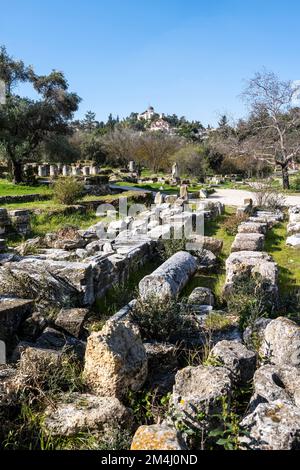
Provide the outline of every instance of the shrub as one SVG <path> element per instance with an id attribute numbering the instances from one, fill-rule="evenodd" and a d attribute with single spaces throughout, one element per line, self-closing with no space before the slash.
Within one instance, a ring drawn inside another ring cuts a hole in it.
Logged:
<path id="1" fill-rule="evenodd" d="M 67 178 L 61 178 L 54 184 L 53 188 L 53 192 L 54 200 L 58 203 L 66 205 L 71 205 L 78 201 L 82 195 L 84 187 L 83 184 L 74 178 L 69 177 Z"/>
<path id="2" fill-rule="evenodd" d="M 167 342 L 175 342 L 184 329 L 188 329 L 192 325 L 192 321 L 191 317 L 185 314 L 185 308 L 183 304 L 170 300 L 162 300 L 155 297 L 151 297 L 146 300 L 138 299 L 136 304 L 130 314 L 132 321 L 138 325 L 143 339 L 148 340 L 153 340 Z"/>
<path id="3" fill-rule="evenodd" d="M 292 182 L 291 187 L 292 189 L 296 191 L 300 191 L 300 175 L 298 176 L 296 176 Z"/>
<path id="4" fill-rule="evenodd" d="M 252 326 L 257 319 L 263 317 L 265 313 L 272 310 L 274 306 L 270 304 L 268 296 L 268 286 L 266 281 L 262 280 L 261 276 L 249 276 L 248 272 L 243 272 L 235 283 L 233 292 L 229 296 L 227 300 L 227 304 L 229 312 L 238 316 L 239 318 L 240 327 L 244 329 L 248 326 Z"/>
<path id="5" fill-rule="evenodd" d="M 238 228 L 241 223 L 248 219 L 248 215 L 246 214 L 240 213 L 242 214 L 234 214 L 227 218 L 225 220 L 223 224 L 224 229 L 227 234 L 233 236 L 237 234 L 238 232 Z"/>
<path id="6" fill-rule="evenodd" d="M 162 241 L 158 249 L 159 255 L 162 261 L 165 261 L 175 254 L 180 251 L 186 251 L 186 247 L 187 239 L 184 237 L 180 238 L 182 239 L 177 239 L 171 238 L 167 240 L 162 240 Z"/>
<path id="7" fill-rule="evenodd" d="M 285 204 L 285 200 L 284 196 L 280 192 L 280 191 L 275 188 L 269 183 L 263 182 L 265 183 L 257 183 L 255 187 L 256 191 L 255 196 L 255 205 L 261 209 L 274 210 L 279 210 L 283 208 Z"/>

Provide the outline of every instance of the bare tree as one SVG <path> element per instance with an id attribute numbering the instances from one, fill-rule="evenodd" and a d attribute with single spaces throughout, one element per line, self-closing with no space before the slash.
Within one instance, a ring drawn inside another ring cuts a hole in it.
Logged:
<path id="1" fill-rule="evenodd" d="M 152 170 L 157 171 L 161 169 L 170 169 L 170 157 L 180 148 L 181 144 L 181 139 L 175 136 L 171 136 L 167 134 L 158 132 L 148 132 L 140 135 L 140 140 L 138 154 L 139 161 L 144 164 Z"/>
<path id="2" fill-rule="evenodd" d="M 136 160 L 138 147 L 139 147 L 140 136 L 139 133 L 128 129 L 115 129 L 114 131 L 109 133 L 102 137 L 102 143 L 104 148 L 107 153 L 110 160 L 119 164 L 124 164 L 131 160 Z"/>
<path id="3" fill-rule="evenodd" d="M 300 156 L 300 108 L 296 106 L 296 100 L 299 96 L 300 92 L 300 86 L 291 81 L 282 81 L 272 72 L 265 71 L 256 74 L 248 83 L 242 95 L 250 106 L 251 114 L 249 121 L 251 124 L 253 133 L 249 137 L 251 143 L 253 154 L 261 158 L 272 159 L 275 164 L 280 166 L 282 173 L 283 189 L 289 189 L 289 169 L 290 163 Z"/>

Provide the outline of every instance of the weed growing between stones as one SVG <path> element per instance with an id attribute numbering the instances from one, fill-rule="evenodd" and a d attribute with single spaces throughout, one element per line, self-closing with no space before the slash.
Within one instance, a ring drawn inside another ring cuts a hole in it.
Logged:
<path id="1" fill-rule="evenodd" d="M 180 413 L 170 406 L 168 416 L 168 418 L 182 435 L 187 445 L 190 450 L 239 450 L 241 447 L 240 439 L 248 434 L 247 430 L 242 429 L 240 425 L 241 419 L 246 412 L 252 391 L 252 384 L 248 384 L 248 386 L 240 389 L 234 389 L 231 397 L 224 396 L 219 398 L 215 404 L 219 411 L 209 416 L 209 411 L 205 407 L 193 408 L 193 423 L 191 423 L 191 415 L 186 415 L 186 412 Z"/>
<path id="2" fill-rule="evenodd" d="M 160 257 L 161 262 L 163 262 L 167 260 L 172 256 L 178 252 L 181 251 L 185 251 L 186 249 L 186 243 L 189 241 L 184 237 L 180 238 L 182 239 L 177 239 L 171 238 L 167 240 L 162 240 L 161 243 L 160 247 L 158 249 L 159 259 Z"/>
<path id="3" fill-rule="evenodd" d="M 145 299 L 138 298 L 135 305 L 130 313 L 131 320 L 139 327 L 141 335 L 144 340 L 151 340 L 177 343 L 182 336 L 183 332 L 191 328 L 193 324 L 195 326 L 197 325 L 191 316 L 187 314 L 187 308 L 184 302 L 179 303 L 175 300 L 160 299 L 154 296 L 151 296 Z"/>
<path id="4" fill-rule="evenodd" d="M 167 417 L 169 405 L 170 396 L 171 394 L 169 393 L 163 396 L 157 392 L 157 388 L 153 390 L 143 390 L 136 392 L 131 391 L 129 392 L 125 401 L 126 406 L 132 409 L 134 416 L 135 422 L 139 425 L 145 424 L 149 425 L 163 421 Z"/>
<path id="5" fill-rule="evenodd" d="M 233 214 L 226 218 L 223 223 L 223 228 L 225 231 L 227 235 L 234 236 L 238 233 L 238 228 L 240 224 L 248 219 L 250 217 L 246 214 L 242 213 L 236 213 L 238 214 Z"/>
<path id="6" fill-rule="evenodd" d="M 249 276 L 245 272 L 240 275 L 238 280 L 235 284 L 233 292 L 228 297 L 227 302 L 228 312 L 238 316 L 241 329 L 243 329 L 254 324 L 256 320 L 272 313 L 275 307 L 269 300 L 268 284 L 262 280 L 261 276 Z"/>
<path id="7" fill-rule="evenodd" d="M 68 437 L 65 441 L 58 441 L 45 432 L 43 424 L 46 406 L 54 406 L 61 393 L 83 392 L 85 388 L 82 378 L 82 367 L 76 357 L 66 351 L 49 360 L 49 355 L 41 356 L 36 361 L 26 360 L 24 355 L 21 359 L 19 375 L 14 382 L 14 391 L 11 395 L 10 402 L 1 408 L 0 413 L 1 420 L 0 433 L 1 449 L 53 450 L 59 448 L 63 442 L 66 446 L 70 444 Z M 84 439 L 81 435 L 75 439 Z"/>

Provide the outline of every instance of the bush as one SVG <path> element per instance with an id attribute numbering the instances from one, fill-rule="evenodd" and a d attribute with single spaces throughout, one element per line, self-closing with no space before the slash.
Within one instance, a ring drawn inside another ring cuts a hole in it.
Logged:
<path id="1" fill-rule="evenodd" d="M 76 203 L 82 196 L 84 187 L 83 184 L 74 178 L 69 177 L 67 178 L 62 178 L 57 181 L 54 185 L 53 189 L 53 193 L 55 202 L 66 205 L 70 205 Z"/>
<path id="2" fill-rule="evenodd" d="M 300 175 L 295 177 L 291 184 L 291 189 L 295 190 L 296 191 L 300 191 Z"/>
<path id="3" fill-rule="evenodd" d="M 139 328 L 143 339 L 148 340 L 153 340 L 167 342 L 175 342 L 183 331 L 192 326 L 192 320 L 190 316 L 186 315 L 184 305 L 172 300 L 162 300 L 155 297 L 151 297 L 146 300 L 138 299 L 136 304 L 130 314 L 131 319 Z"/>
<path id="4" fill-rule="evenodd" d="M 233 236 L 237 234 L 238 232 L 238 228 L 240 224 L 248 219 L 248 215 L 246 214 L 234 214 L 227 218 L 226 218 L 223 224 L 224 229 L 227 234 Z"/>
<path id="5" fill-rule="evenodd" d="M 254 276 L 249 276 L 248 272 L 245 272 L 240 275 L 238 280 L 235 282 L 233 291 L 229 296 L 227 300 L 227 304 L 229 312 L 239 317 L 240 328 L 244 329 L 248 326 L 253 325 L 256 320 L 264 316 L 266 312 L 271 313 L 273 306 L 269 300 L 267 282 L 262 279 L 260 275 Z"/>
<path id="6" fill-rule="evenodd" d="M 167 240 L 162 240 L 161 243 L 158 248 L 158 252 L 159 256 L 162 261 L 163 262 L 167 260 L 172 256 L 178 252 L 181 251 L 186 251 L 186 244 L 188 240 L 184 237 L 180 238 L 182 239 L 177 239 L 171 238 Z"/>
<path id="7" fill-rule="evenodd" d="M 279 210 L 283 208 L 285 204 L 285 199 L 283 195 L 275 188 L 269 183 L 263 182 L 265 183 L 257 183 L 255 189 L 256 189 L 255 200 L 255 205 L 261 209 L 274 210 Z"/>

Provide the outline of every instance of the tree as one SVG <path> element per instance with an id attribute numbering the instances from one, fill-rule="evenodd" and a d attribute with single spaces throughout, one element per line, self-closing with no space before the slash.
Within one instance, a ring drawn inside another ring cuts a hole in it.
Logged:
<path id="1" fill-rule="evenodd" d="M 178 164 L 179 172 L 182 177 L 186 175 L 196 177 L 200 180 L 202 180 L 205 178 L 206 170 L 206 153 L 204 148 L 198 145 L 190 144 L 181 148 L 172 156 L 172 160 Z"/>
<path id="2" fill-rule="evenodd" d="M 5 81 L 6 103 L 0 106 L 0 140 L 12 173 L 14 183 L 22 182 L 22 164 L 37 157 L 39 148 L 44 140 L 55 134 L 64 135 L 69 132 L 69 121 L 78 107 L 80 99 L 75 93 L 68 92 L 68 84 L 62 72 L 53 70 L 49 75 L 40 76 L 35 73 L 32 67 L 26 67 L 22 61 L 17 61 L 10 57 L 4 46 L 0 48 L 0 79 Z M 34 100 L 14 94 L 14 87 L 21 82 L 28 82 L 40 96 L 40 100 Z"/>
<path id="3" fill-rule="evenodd" d="M 62 162 L 67 163 L 71 163 L 79 159 L 81 154 L 79 150 L 76 146 L 72 144 L 72 140 L 66 136 L 60 135 L 54 134 L 56 135 L 51 135 L 47 138 L 46 138 L 41 147 L 41 153 L 45 155 L 47 161 L 60 163 Z"/>
<path id="4" fill-rule="evenodd" d="M 81 121 L 81 125 L 82 129 L 88 131 L 86 132 L 91 132 L 96 128 L 97 128 L 99 123 L 96 120 L 96 115 L 94 112 L 90 111 L 88 111 L 85 115 L 83 120 Z"/>
<path id="5" fill-rule="evenodd" d="M 141 135 L 138 142 L 137 155 L 138 160 L 152 170 L 156 172 L 163 169 L 166 170 L 170 170 L 170 157 L 181 147 L 181 141 L 177 137 L 168 135 L 169 134 L 158 132 L 149 132 Z"/>
<path id="6" fill-rule="evenodd" d="M 186 139 L 192 142 L 200 142 L 202 139 L 202 133 L 204 129 L 203 125 L 198 121 L 194 121 L 190 122 L 186 121 L 179 125 L 179 126 L 176 130 L 177 135 Z"/>
<path id="7" fill-rule="evenodd" d="M 282 174 L 283 189 L 289 189 L 289 173 L 288 171 L 290 163 L 299 156 L 300 148 L 300 108 L 295 106 L 295 99 L 299 97 L 300 89 L 300 85 L 296 85 L 291 81 L 282 81 L 272 72 L 265 71 L 256 74 L 248 83 L 244 91 L 243 96 L 250 106 L 251 113 L 250 120 L 253 132 L 256 138 L 251 140 L 255 145 L 256 151 L 263 157 L 270 159 L 272 158 L 276 165 L 280 166 Z"/>
<path id="8" fill-rule="evenodd" d="M 122 165 L 131 160 L 135 160 L 137 156 L 137 151 L 140 137 L 138 133 L 129 129 L 116 129 L 112 132 L 110 132 L 103 136 L 102 139 L 103 148 L 107 155 L 110 162 L 114 164 L 118 164 Z"/>

